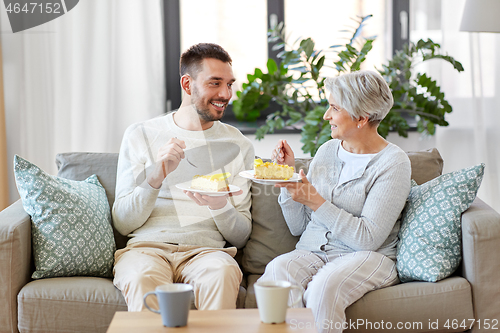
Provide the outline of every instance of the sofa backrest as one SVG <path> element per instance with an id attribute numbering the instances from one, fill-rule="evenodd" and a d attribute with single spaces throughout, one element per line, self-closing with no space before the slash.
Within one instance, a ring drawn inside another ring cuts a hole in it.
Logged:
<path id="1" fill-rule="evenodd" d="M 252 183 L 252 209 L 253 229 L 252 234 L 243 254 L 243 269 L 250 273 L 263 272 L 263 268 L 268 261 L 278 255 L 287 252 L 295 247 L 298 238 L 291 236 L 285 223 L 277 199 L 279 192 L 275 187 Z M 105 189 L 110 206 L 114 204 L 117 163 L 118 159 L 118 153 L 103 153 L 74 152 L 70 153 L 61 153 L 56 156 L 56 164 L 58 168 L 57 176 L 74 180 L 83 180 L 95 173 Z M 412 177 L 419 185 L 442 174 L 443 161 L 436 148 L 423 151 L 408 152 L 412 167 Z M 302 167 L 306 173 L 312 158 L 303 158 L 296 161 L 297 171 Z M 128 238 L 114 230 L 117 248 L 124 247 Z"/>

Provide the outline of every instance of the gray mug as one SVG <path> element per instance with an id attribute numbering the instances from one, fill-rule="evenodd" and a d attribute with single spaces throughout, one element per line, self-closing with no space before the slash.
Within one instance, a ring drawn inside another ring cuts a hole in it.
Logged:
<path id="1" fill-rule="evenodd" d="M 163 326 L 170 327 L 179 327 L 187 325 L 188 315 L 191 304 L 193 287 L 191 285 L 182 283 L 174 283 L 156 287 L 155 291 L 146 293 L 144 296 L 144 304 L 148 310 L 161 314 Z M 155 295 L 158 300 L 160 311 L 156 310 L 149 307 L 145 299 L 150 295 Z"/>

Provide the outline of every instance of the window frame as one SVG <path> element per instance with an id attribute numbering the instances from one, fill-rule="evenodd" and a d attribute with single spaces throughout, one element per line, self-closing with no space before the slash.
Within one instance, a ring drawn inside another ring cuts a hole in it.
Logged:
<path id="1" fill-rule="evenodd" d="M 166 105 L 166 112 L 172 111 L 180 106 L 182 99 L 182 93 L 179 81 L 179 59 L 181 55 L 181 43 L 180 38 L 181 34 L 180 13 L 180 0 L 163 0 L 164 43 L 165 47 L 165 73 Z M 393 54 L 398 50 L 402 50 L 405 44 L 409 43 L 410 21 L 410 0 L 392 0 L 392 46 Z M 269 29 L 272 21 L 271 16 L 278 22 L 285 21 L 285 0 L 267 0 L 267 19 Z M 225 120 L 238 126 L 244 134 L 253 133 L 260 125 L 259 121 L 248 128 L 241 122 L 237 122 L 232 111 L 232 105 L 229 105 L 226 113 Z M 273 59 L 279 64 L 280 60 L 276 57 L 279 51 L 272 51 L 272 44 L 269 44 L 268 51 L 268 57 Z M 405 28 L 401 21 L 401 15 L 406 15 L 407 19 Z M 269 111 L 262 115 L 262 123 L 264 123 L 266 114 L 273 111 Z M 271 104 L 270 110 L 274 109 L 277 105 L 274 108 Z M 285 130 L 282 132 L 291 132 Z"/>
<path id="2" fill-rule="evenodd" d="M 180 28 L 180 0 L 163 0 L 163 11 L 164 45 L 164 57 L 166 100 L 166 112 L 172 111 L 180 106 L 182 97 L 182 93 L 180 85 L 179 70 L 179 60 L 181 55 Z"/>

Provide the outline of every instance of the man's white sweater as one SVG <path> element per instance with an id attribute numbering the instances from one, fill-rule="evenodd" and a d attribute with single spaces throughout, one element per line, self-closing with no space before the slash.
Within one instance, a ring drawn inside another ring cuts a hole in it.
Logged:
<path id="1" fill-rule="evenodd" d="M 129 126 L 124 135 L 119 156 L 116 185 L 116 198 L 112 211 L 114 225 L 119 232 L 130 237 L 129 243 L 144 241 L 151 241 L 219 248 L 224 247 L 226 240 L 236 247 L 244 246 L 251 231 L 251 216 L 250 212 L 251 198 L 249 181 L 239 176 L 239 172 L 253 168 L 254 150 L 251 142 L 232 126 L 216 121 L 211 128 L 203 131 L 191 131 L 182 129 L 174 123 L 173 113 Z M 213 211 L 206 206 L 199 206 L 194 202 L 180 189 L 175 186 L 182 183 L 189 183 L 194 175 L 216 174 L 214 173 L 231 172 L 229 183 L 242 189 L 244 193 L 238 196 L 230 197 L 225 207 Z M 177 168 L 166 177 L 160 189 L 152 188 L 147 182 L 147 176 L 153 170 L 158 150 L 174 136 L 186 143 L 185 155 L 198 167 L 193 167 L 183 158 Z"/>

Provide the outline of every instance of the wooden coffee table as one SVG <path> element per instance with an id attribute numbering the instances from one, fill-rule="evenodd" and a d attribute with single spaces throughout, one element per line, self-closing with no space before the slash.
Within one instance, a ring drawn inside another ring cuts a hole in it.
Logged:
<path id="1" fill-rule="evenodd" d="M 106 333 L 140 333 L 173 332 L 177 333 L 194 332 L 198 333 L 208 332 L 212 333 L 235 332 L 241 333 L 250 332 L 262 332 L 283 333 L 287 332 L 302 333 L 317 333 L 314 324 L 314 319 L 311 310 L 307 308 L 303 308 L 295 309 L 288 309 L 286 322 L 281 324 L 265 324 L 260 321 L 258 309 L 245 309 L 205 311 L 191 310 L 189 314 L 188 325 L 184 327 L 171 328 L 162 326 L 161 316 L 150 311 L 136 312 L 126 312 L 122 311 L 116 312 Z"/>

